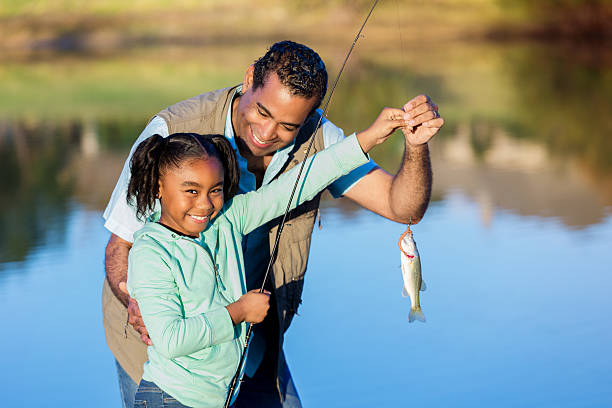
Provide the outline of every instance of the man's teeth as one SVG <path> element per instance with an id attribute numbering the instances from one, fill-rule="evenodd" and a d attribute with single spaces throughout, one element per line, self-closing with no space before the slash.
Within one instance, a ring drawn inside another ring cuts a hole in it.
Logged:
<path id="1" fill-rule="evenodd" d="M 257 143 L 264 145 L 264 144 L 268 144 L 268 143 L 261 140 L 253 133 L 253 137 Z"/>

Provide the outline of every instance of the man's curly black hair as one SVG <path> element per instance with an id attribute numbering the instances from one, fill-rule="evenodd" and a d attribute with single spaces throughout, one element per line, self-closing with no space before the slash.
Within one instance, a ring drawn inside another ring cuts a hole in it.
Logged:
<path id="1" fill-rule="evenodd" d="M 307 46 L 290 41 L 281 41 L 272 45 L 264 56 L 257 60 L 254 65 L 253 84 L 254 90 L 264 85 L 267 75 L 274 72 L 278 75 L 280 82 L 290 90 L 293 95 L 301 96 L 307 98 L 316 97 L 315 109 L 319 107 L 326 93 L 328 76 L 325 65 L 318 54 Z"/>

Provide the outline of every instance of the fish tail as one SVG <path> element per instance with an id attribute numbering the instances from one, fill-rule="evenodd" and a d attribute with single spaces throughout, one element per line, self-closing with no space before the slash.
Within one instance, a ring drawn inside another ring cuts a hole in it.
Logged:
<path id="1" fill-rule="evenodd" d="M 413 322 L 416 320 L 420 320 L 418 321 L 425 322 L 426 320 L 424 314 L 419 306 L 414 308 L 412 308 L 409 314 L 409 322 Z"/>

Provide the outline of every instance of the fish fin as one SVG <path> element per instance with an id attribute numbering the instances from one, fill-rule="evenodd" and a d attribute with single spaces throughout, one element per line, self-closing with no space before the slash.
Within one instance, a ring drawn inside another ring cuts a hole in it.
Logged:
<path id="1" fill-rule="evenodd" d="M 425 317 L 420 307 L 418 308 L 412 308 L 409 314 L 409 322 L 413 322 L 416 320 L 420 320 L 418 321 L 424 322 L 426 321 Z"/>
<path id="2" fill-rule="evenodd" d="M 420 291 L 425 291 L 427 289 L 427 285 L 426 285 L 424 280 L 421 280 Z"/>
<path id="3" fill-rule="evenodd" d="M 406 290 L 405 286 L 403 286 L 402 289 L 402 297 L 409 297 L 409 295 L 407 291 Z"/>

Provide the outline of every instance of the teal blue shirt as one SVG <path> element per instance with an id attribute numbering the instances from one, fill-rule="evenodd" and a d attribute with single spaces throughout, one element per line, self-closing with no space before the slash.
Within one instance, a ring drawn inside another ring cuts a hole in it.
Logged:
<path id="1" fill-rule="evenodd" d="M 128 288 L 130 295 L 138 301 L 144 321 L 154 345 L 148 348 L 149 361 L 145 364 L 143 378 L 156 384 L 185 405 L 196 407 L 218 407 L 223 405 L 232 378 L 237 368 L 246 333 L 246 323 L 234 326 L 225 306 L 238 300 L 247 290 L 242 249 L 242 238 L 257 227 L 282 214 L 287 204 L 300 167 L 296 167 L 258 190 L 236 196 L 227 203 L 197 239 L 179 235 L 154 222 L 150 222 L 134 234 L 134 243 L 129 255 Z M 368 161 L 357 140 L 353 135 L 308 159 L 294 201 L 293 207 L 311 199 L 335 180 Z"/>

